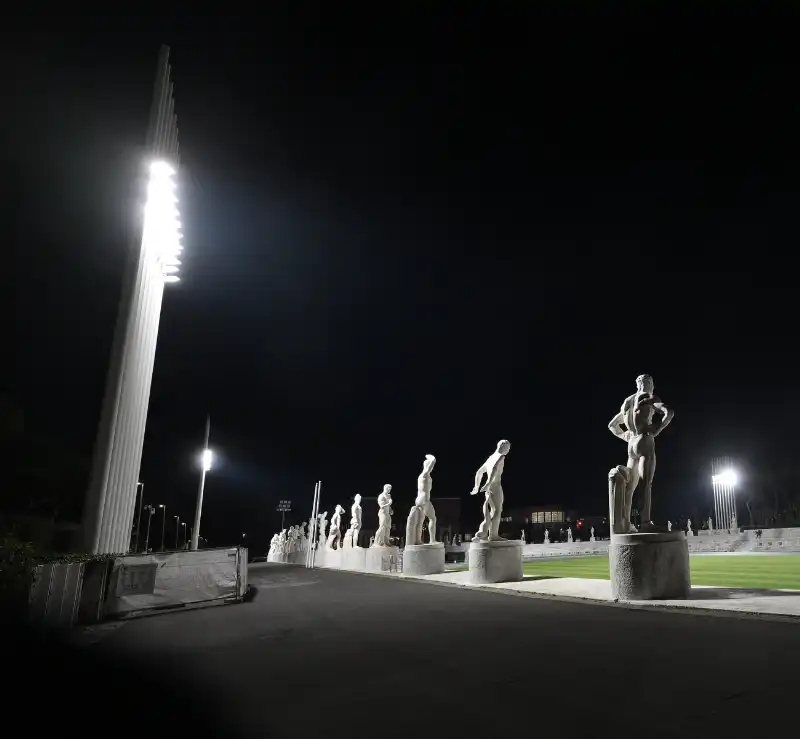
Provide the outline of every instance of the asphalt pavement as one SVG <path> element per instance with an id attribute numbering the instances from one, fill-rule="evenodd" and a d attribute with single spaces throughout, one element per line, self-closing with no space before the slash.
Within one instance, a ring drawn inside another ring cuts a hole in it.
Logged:
<path id="1" fill-rule="evenodd" d="M 153 616 L 101 627 L 81 652 L 142 668 L 136 681 L 158 680 L 149 694 L 161 706 L 180 691 L 190 691 L 188 703 L 219 720 L 226 736 L 292 737 L 329 736 L 380 739 L 421 735 L 453 737 L 544 734 L 559 737 L 607 736 L 621 732 L 660 737 L 745 737 L 796 725 L 796 697 L 800 692 L 800 624 L 722 616 L 659 612 L 509 595 L 374 576 L 269 564 L 250 565 L 250 581 L 258 590 L 253 602 Z"/>

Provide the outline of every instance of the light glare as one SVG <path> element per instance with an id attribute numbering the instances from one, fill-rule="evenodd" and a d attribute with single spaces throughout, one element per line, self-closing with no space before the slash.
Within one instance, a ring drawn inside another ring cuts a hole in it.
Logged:
<path id="1" fill-rule="evenodd" d="M 730 486 L 735 486 L 738 479 L 736 472 L 733 470 L 724 470 L 724 471 L 712 477 L 712 482 L 715 483 Z"/>
<path id="2" fill-rule="evenodd" d="M 176 184 L 172 178 L 175 174 L 175 169 L 166 162 L 161 160 L 150 163 L 150 178 L 147 189 L 147 201 L 145 207 L 145 221 L 144 230 L 145 248 L 153 251 L 159 263 L 165 283 L 174 283 L 180 281 L 176 274 L 179 263 L 177 256 L 181 249 L 179 231 L 181 227 L 177 205 L 178 200 L 175 194 Z"/>
<path id="3" fill-rule="evenodd" d="M 212 466 L 213 457 L 213 453 L 210 449 L 206 449 L 202 452 L 201 459 L 202 469 L 206 472 L 210 470 Z"/>

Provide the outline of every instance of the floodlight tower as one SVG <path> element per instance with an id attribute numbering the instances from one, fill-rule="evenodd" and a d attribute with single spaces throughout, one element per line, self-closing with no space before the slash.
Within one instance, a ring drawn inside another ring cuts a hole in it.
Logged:
<path id="1" fill-rule="evenodd" d="M 738 526 L 737 521 L 735 495 L 735 489 L 737 482 L 737 475 L 732 466 L 729 458 L 720 458 L 715 460 L 712 465 L 712 483 L 714 495 L 715 522 L 718 530 L 734 529 Z"/>
<path id="2" fill-rule="evenodd" d="M 145 160 L 142 164 L 147 178 L 143 212 L 125 270 L 105 395 L 94 453 L 90 484 L 84 508 L 83 524 L 86 549 L 92 553 L 121 553 L 129 550 L 132 519 L 146 423 L 164 284 L 178 282 L 179 255 L 182 249 L 175 180 L 178 163 L 178 129 L 174 106 L 168 47 L 162 47 L 159 58 L 150 117 Z"/>

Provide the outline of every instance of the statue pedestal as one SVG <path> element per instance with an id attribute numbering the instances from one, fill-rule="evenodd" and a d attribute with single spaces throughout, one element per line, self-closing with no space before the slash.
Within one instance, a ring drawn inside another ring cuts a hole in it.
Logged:
<path id="1" fill-rule="evenodd" d="M 326 548 L 318 552 L 318 557 L 315 561 L 315 565 L 328 568 L 341 568 L 342 560 L 342 550 L 336 549 L 330 549 Z M 319 557 L 320 552 L 324 556 Z"/>
<path id="2" fill-rule="evenodd" d="M 341 569 L 362 570 L 366 569 L 366 563 L 367 549 L 362 547 L 349 547 L 341 549 Z"/>
<path id="3" fill-rule="evenodd" d="M 667 532 L 624 534 L 612 534 L 609 550 L 610 578 L 613 598 L 621 600 L 684 599 L 689 597 L 691 588 L 687 537 L 683 531 Z"/>
<path id="4" fill-rule="evenodd" d="M 366 555 L 365 570 L 375 572 L 395 572 L 398 570 L 400 549 L 395 546 L 372 546 L 366 550 Z"/>
<path id="5" fill-rule="evenodd" d="M 406 545 L 403 551 L 403 559 L 402 568 L 404 574 L 415 575 L 424 575 L 445 573 L 445 546 L 441 541 L 427 544 L 413 545 Z"/>
<path id="6" fill-rule="evenodd" d="M 471 583 L 480 584 L 521 581 L 523 577 L 523 565 L 522 558 L 523 546 L 520 540 L 506 540 L 478 541 L 473 540 L 470 544 L 468 559 L 470 578 Z"/>

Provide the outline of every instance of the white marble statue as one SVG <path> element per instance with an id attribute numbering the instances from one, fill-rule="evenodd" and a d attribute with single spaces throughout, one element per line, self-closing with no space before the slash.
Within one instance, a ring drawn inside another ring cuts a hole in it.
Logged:
<path id="1" fill-rule="evenodd" d="M 334 513 L 330 522 L 330 530 L 325 548 L 332 549 L 341 548 L 341 518 L 345 511 L 343 507 L 337 504 Z"/>
<path id="2" fill-rule="evenodd" d="M 432 479 L 432 471 L 436 461 L 433 455 L 427 454 L 424 460 L 422 470 L 417 481 L 417 495 L 414 505 L 411 509 L 407 521 L 405 543 L 409 545 L 423 545 L 423 532 L 424 524 L 427 517 L 428 543 L 433 544 L 436 540 L 436 516 L 434 507 L 431 501 Z"/>
<path id="3" fill-rule="evenodd" d="M 278 534 L 276 533 L 271 538 L 269 550 L 268 555 L 268 560 L 274 557 L 278 550 Z"/>
<path id="4" fill-rule="evenodd" d="M 378 498 L 379 511 L 378 516 L 378 527 L 372 547 L 386 547 L 390 546 L 391 532 L 391 519 L 393 514 L 391 493 L 392 487 L 390 484 L 386 484 Z"/>
<path id="5" fill-rule="evenodd" d="M 667 523 L 667 529 L 670 533 L 672 530 L 672 522 L 668 520 Z"/>
<path id="6" fill-rule="evenodd" d="M 573 543 L 573 536 L 571 527 L 568 527 L 568 537 L 567 539 L 568 543 Z"/>
<path id="7" fill-rule="evenodd" d="M 501 481 L 506 456 L 510 450 L 510 442 L 506 440 L 500 440 L 495 451 L 476 472 L 474 487 L 470 494 L 475 495 L 479 492 L 485 493 L 485 501 L 483 507 L 484 519 L 473 539 L 489 541 L 503 539 L 499 535 L 499 528 L 503 505 L 504 496 Z M 487 482 L 481 487 L 484 474 Z"/>
<path id="8" fill-rule="evenodd" d="M 523 528 L 521 531 L 521 540 L 523 543 L 524 545 L 526 542 L 526 536 L 525 531 Z"/>
<path id="9" fill-rule="evenodd" d="M 287 554 L 287 539 L 288 541 L 287 533 L 287 529 L 283 529 L 279 534 L 278 545 L 277 549 L 279 554 Z"/>
<path id="10" fill-rule="evenodd" d="M 351 548 L 358 545 L 358 538 L 362 522 L 362 512 L 361 501 L 362 499 L 360 494 L 354 495 L 354 502 L 351 508 L 351 517 L 349 526 L 345 534 L 343 548 Z"/>
<path id="11" fill-rule="evenodd" d="M 545 544 L 549 544 L 550 543 L 549 532 L 546 528 L 545 530 L 544 535 L 544 542 Z"/>
<path id="12" fill-rule="evenodd" d="M 590 530 L 590 542 L 594 542 L 595 540 L 595 530 L 593 526 L 592 526 Z"/>
<path id="13" fill-rule="evenodd" d="M 711 532 L 713 532 L 713 524 L 711 516 L 709 516 L 707 524 L 708 524 L 708 530 Z"/>
<path id="14" fill-rule="evenodd" d="M 693 532 L 691 519 L 687 519 L 687 536 L 690 537 L 694 535 Z"/>
<path id="15" fill-rule="evenodd" d="M 636 380 L 637 392 L 625 399 L 620 410 L 608 424 L 609 431 L 628 444 L 628 461 L 626 466 L 619 465 L 609 472 L 610 515 L 613 533 L 634 533 L 638 530 L 631 524 L 631 508 L 632 498 L 639 482 L 642 481 L 641 527 L 643 531 L 652 530 L 654 526 L 651 519 L 651 499 L 652 483 L 656 466 L 655 439 L 670 423 L 674 415 L 653 392 L 655 386 L 650 375 L 640 375 Z M 654 422 L 653 415 L 657 412 L 662 416 Z"/>
<path id="16" fill-rule="evenodd" d="M 326 533 L 328 524 L 327 517 L 328 513 L 326 511 L 317 515 L 319 532 L 318 538 L 318 542 L 323 545 L 327 539 L 327 533 Z"/>

